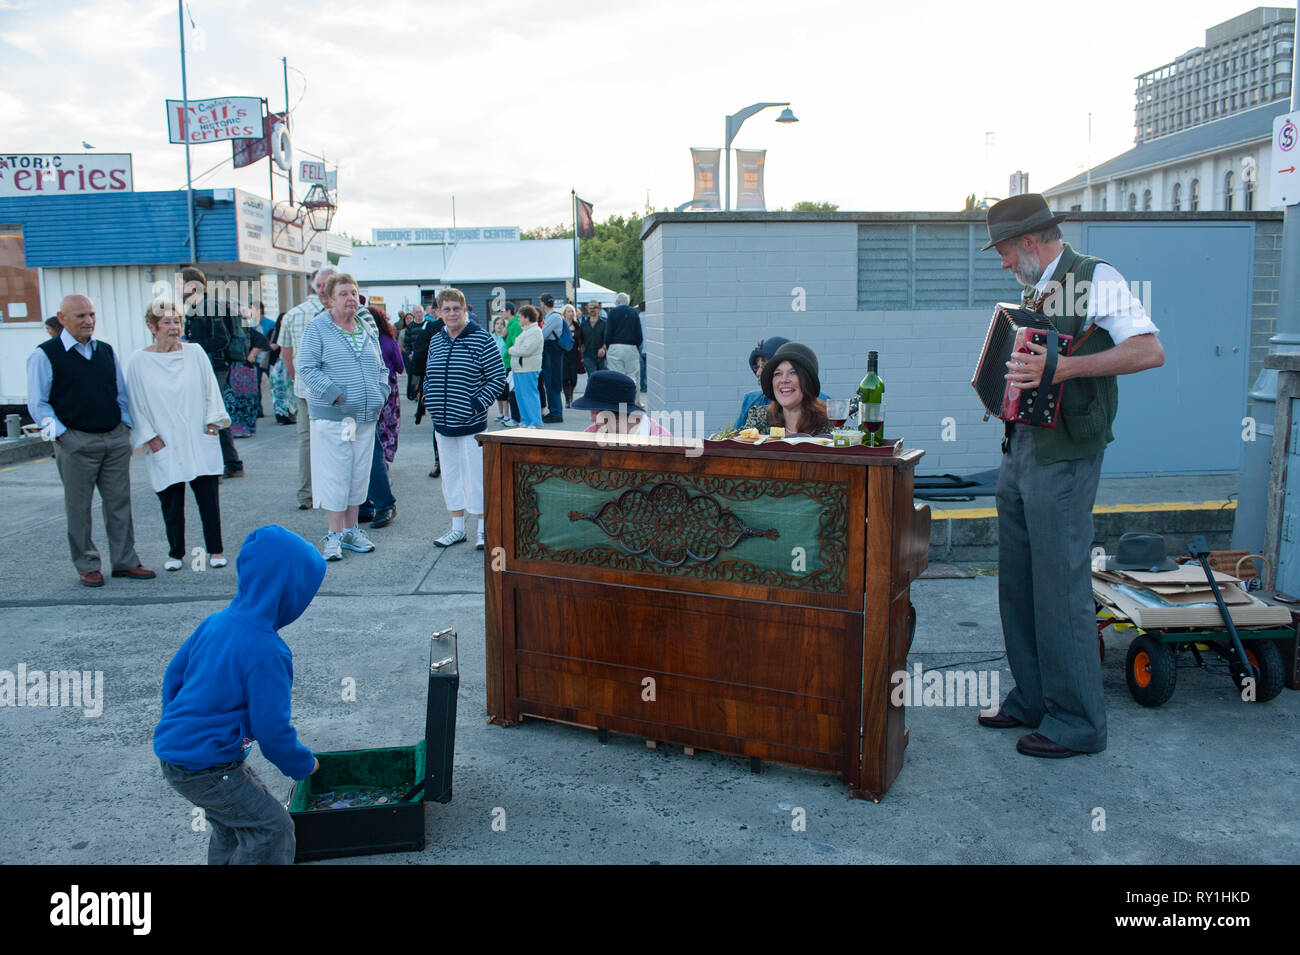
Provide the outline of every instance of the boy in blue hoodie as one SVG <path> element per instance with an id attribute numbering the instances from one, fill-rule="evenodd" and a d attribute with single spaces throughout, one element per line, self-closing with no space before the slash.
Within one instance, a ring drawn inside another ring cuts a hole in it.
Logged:
<path id="1" fill-rule="evenodd" d="M 248 536 L 237 558 L 238 588 L 229 607 L 207 617 L 184 643 L 166 668 L 162 690 L 162 716 L 154 732 L 154 749 L 167 782 L 186 799 L 203 809 L 211 829 L 208 864 L 292 864 L 296 847 L 294 825 L 288 813 L 244 761 L 256 739 L 266 757 L 286 775 L 301 781 L 315 772 L 319 765 L 312 752 L 301 744 L 290 721 L 292 653 L 276 632 L 302 615 L 321 586 L 327 564 L 312 544 L 281 526 L 260 527 Z"/>

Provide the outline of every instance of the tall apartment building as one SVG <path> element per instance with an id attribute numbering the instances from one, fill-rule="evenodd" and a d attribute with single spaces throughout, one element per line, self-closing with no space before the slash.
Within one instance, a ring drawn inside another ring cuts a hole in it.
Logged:
<path id="1" fill-rule="evenodd" d="M 1043 192 L 1054 209 L 1081 211 L 1198 211 L 1267 209 L 1276 205 L 1265 193 L 1267 177 L 1259 173 L 1269 161 L 1273 118 L 1289 110 L 1296 37 L 1296 9 L 1260 7 L 1207 29 L 1205 44 L 1137 77 L 1134 148 Z"/>
<path id="2" fill-rule="evenodd" d="M 1205 45 L 1188 51 L 1171 62 L 1136 76 L 1135 141 L 1136 145 L 1290 96 L 1295 36 L 1296 9 L 1260 7 L 1206 30 Z"/>

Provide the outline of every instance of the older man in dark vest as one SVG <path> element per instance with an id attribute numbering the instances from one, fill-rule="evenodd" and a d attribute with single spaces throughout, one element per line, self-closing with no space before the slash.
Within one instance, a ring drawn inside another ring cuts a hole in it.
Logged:
<path id="1" fill-rule="evenodd" d="M 1118 406 L 1117 376 L 1163 365 L 1164 355 L 1153 323 L 1118 271 L 1100 259 L 1078 253 L 1063 242 L 1059 224 L 1066 216 L 1052 214 L 1042 196 L 1028 193 L 996 203 L 988 213 L 989 245 L 1025 288 L 1024 305 L 1049 317 L 1060 333 L 1074 337 L 1071 351 L 1057 360 L 1052 381 L 1065 383 L 1058 423 L 1054 429 L 1007 423 L 997 494 L 999 525 L 999 600 L 1008 660 L 1016 685 L 996 714 L 982 714 L 978 722 L 992 728 L 1025 727 L 1036 730 L 1018 739 L 1017 750 L 1025 755 L 1055 758 L 1102 751 L 1108 742 L 1090 571 L 1093 508 L 1105 449 Z M 1008 363 L 1007 381 L 1024 389 L 1038 388 L 1044 374 L 1046 347 L 1030 344 L 1031 354 L 1014 356 Z"/>
<path id="2" fill-rule="evenodd" d="M 94 488 L 99 488 L 110 547 L 113 577 L 153 579 L 156 573 L 143 567 L 135 550 L 130 493 L 131 419 L 122 366 L 111 345 L 94 339 L 95 305 L 87 296 L 68 295 L 61 301 L 58 316 L 64 330 L 37 347 L 27 361 L 28 407 L 33 419 L 54 443 L 56 463 L 64 487 L 68 537 L 72 559 L 84 586 L 97 587 L 104 585 L 99 553 L 91 537 L 91 510 Z"/>

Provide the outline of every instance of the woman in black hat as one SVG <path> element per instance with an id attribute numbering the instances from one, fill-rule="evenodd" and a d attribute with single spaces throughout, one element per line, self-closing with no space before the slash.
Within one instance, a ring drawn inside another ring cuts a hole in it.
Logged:
<path id="1" fill-rule="evenodd" d="M 789 437 L 797 434 L 817 436 L 829 434 L 831 430 L 824 401 L 818 397 L 821 391 L 817 356 L 811 349 L 799 342 L 787 342 L 779 347 L 764 366 L 761 376 L 762 390 L 769 403 L 765 405 L 759 404 L 751 408 L 744 424 L 768 435 L 772 427 L 784 428 Z"/>
<path id="2" fill-rule="evenodd" d="M 772 358 L 778 348 L 787 343 L 788 339 L 778 336 L 773 336 L 758 342 L 749 357 L 749 367 L 760 383 L 764 365 Z M 738 429 L 746 427 L 745 422 L 751 408 L 757 405 L 765 407 L 768 400 L 760 388 L 745 395 L 742 401 L 742 407 L 734 425 Z"/>
<path id="3" fill-rule="evenodd" d="M 585 432 L 612 432 L 621 434 L 668 435 L 669 432 L 654 422 L 636 402 L 638 385 L 627 375 L 611 370 L 602 370 L 589 373 L 585 394 L 571 402 L 572 409 L 589 410 L 591 421 Z"/>

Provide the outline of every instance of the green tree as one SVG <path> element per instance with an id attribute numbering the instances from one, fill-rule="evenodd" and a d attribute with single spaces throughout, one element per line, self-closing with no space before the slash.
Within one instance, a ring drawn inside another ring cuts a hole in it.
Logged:
<path id="1" fill-rule="evenodd" d="M 594 237 L 580 240 L 579 273 L 581 277 L 616 291 L 626 291 L 633 305 L 644 299 L 642 246 L 640 236 L 643 219 L 633 212 L 629 217 L 611 216 L 604 222 L 594 223 Z M 573 227 L 561 225 L 543 226 L 521 231 L 521 237 L 525 239 L 542 239 L 573 238 Z"/>
<path id="2" fill-rule="evenodd" d="M 828 202 L 805 201 L 797 201 L 792 207 L 792 211 L 822 211 L 831 212 L 838 211 L 840 205 Z"/>

